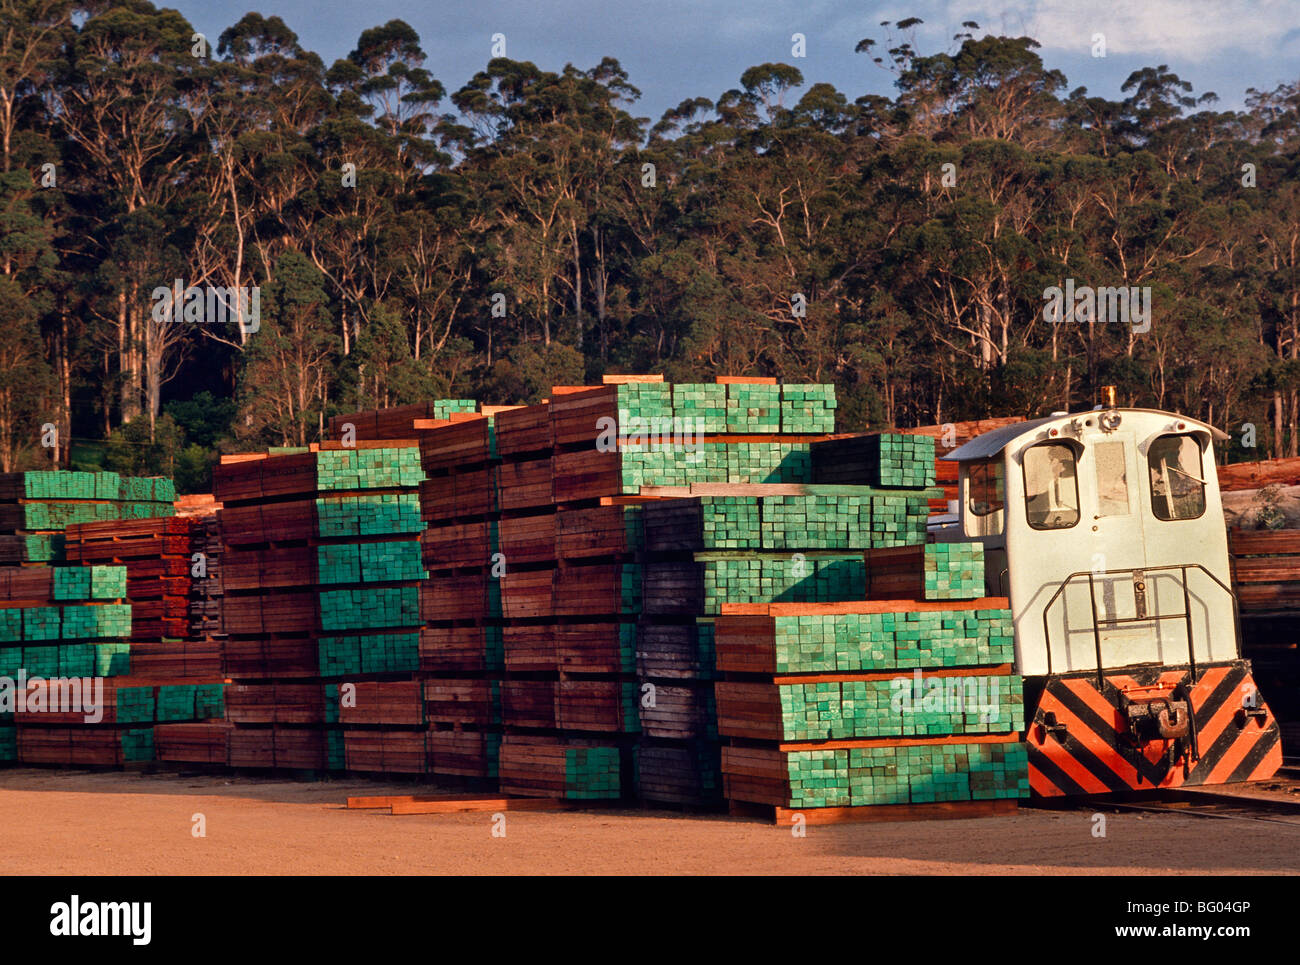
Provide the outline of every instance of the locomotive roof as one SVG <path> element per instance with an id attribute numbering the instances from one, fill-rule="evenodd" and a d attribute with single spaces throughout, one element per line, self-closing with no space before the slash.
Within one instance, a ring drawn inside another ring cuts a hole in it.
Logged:
<path id="1" fill-rule="evenodd" d="M 1025 435 L 1033 433 L 1048 423 L 1065 421 L 1080 416 L 1091 415 L 1098 410 L 1087 410 L 1083 412 L 1044 417 L 998 428 L 978 436 L 949 453 L 938 458 L 947 461 L 967 461 L 987 459 L 999 454 L 1008 444 Z M 1226 433 L 1201 421 L 1162 410 L 1142 408 L 1119 408 L 1112 411 L 1156 414 L 1179 420 L 1209 433 L 1212 439 L 1223 441 L 1229 438 Z"/>

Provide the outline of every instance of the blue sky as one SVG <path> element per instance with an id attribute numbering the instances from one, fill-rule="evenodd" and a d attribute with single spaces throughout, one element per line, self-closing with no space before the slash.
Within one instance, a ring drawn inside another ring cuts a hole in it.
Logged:
<path id="1" fill-rule="evenodd" d="M 923 54 L 950 48 L 963 20 L 976 20 L 984 32 L 1035 36 L 1046 66 L 1064 71 L 1071 89 L 1083 85 L 1093 94 L 1118 99 L 1124 78 L 1135 68 L 1163 63 L 1195 86 L 1195 95 L 1214 90 L 1223 109 L 1243 107 L 1247 88 L 1267 89 L 1300 79 L 1300 5 L 1293 0 L 1132 0 L 1113 2 L 1074 0 L 992 3 L 962 0 L 904 0 L 900 4 L 846 0 L 476 0 L 470 3 L 410 0 L 155 0 L 158 6 L 173 6 L 212 39 L 250 10 L 278 15 L 328 64 L 348 54 L 362 30 L 399 17 L 415 28 L 429 57 L 426 66 L 453 92 L 489 60 L 492 34 L 505 33 L 508 56 L 556 71 L 569 62 L 586 69 L 606 55 L 617 57 L 643 95 L 632 112 L 655 119 L 688 96 L 716 97 L 736 85 L 744 68 L 768 61 L 794 63 L 808 82 L 829 82 L 852 99 L 865 93 L 892 94 L 892 76 L 852 50 L 861 37 L 887 40 L 880 23 L 919 15 L 926 23 L 915 31 L 915 45 Z M 806 35 L 806 57 L 791 57 L 791 34 Z M 1106 35 L 1106 57 L 1090 55 L 1095 33 Z"/>

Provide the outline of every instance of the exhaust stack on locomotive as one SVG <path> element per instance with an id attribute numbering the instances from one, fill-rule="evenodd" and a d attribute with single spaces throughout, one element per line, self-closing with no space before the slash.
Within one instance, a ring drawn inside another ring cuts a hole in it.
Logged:
<path id="1" fill-rule="evenodd" d="M 959 525 L 938 538 L 983 542 L 990 595 L 1009 595 L 1014 622 L 1017 671 L 1024 676 L 1031 789 L 1036 796 L 1051 797 L 1258 780 L 1271 776 L 1281 764 L 1280 728 L 1255 687 L 1249 662 L 1242 659 L 1237 602 L 1231 587 L 1227 537 L 1211 443 L 1227 436 L 1204 423 L 1165 411 L 1116 407 L 1112 392 L 1101 409 L 1074 414 L 1062 413 L 985 433 L 942 458 L 960 463 Z"/>

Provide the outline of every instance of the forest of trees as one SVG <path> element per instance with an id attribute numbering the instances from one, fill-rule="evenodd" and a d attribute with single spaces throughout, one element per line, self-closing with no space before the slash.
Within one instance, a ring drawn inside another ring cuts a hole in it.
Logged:
<path id="1" fill-rule="evenodd" d="M 1249 90 L 1246 111 L 1225 111 L 1162 64 L 1133 72 L 1116 101 L 1091 94 L 1042 62 L 1034 39 L 986 35 L 972 22 L 940 53 L 914 50 L 910 19 L 858 43 L 865 88 L 872 72 L 892 72 L 893 98 L 811 85 L 788 63 L 753 65 L 725 93 L 702 91 L 655 121 L 635 115 L 639 92 L 616 60 L 554 72 L 501 56 L 455 91 L 444 87 L 412 28 L 398 20 L 364 31 L 348 57 L 328 66 L 277 17 L 249 13 L 216 38 L 201 38 L 180 14 L 141 0 L 0 0 L 0 469 L 88 465 L 176 474 L 183 488 L 199 487 L 215 451 L 312 442 L 332 413 L 446 396 L 502 403 L 537 401 L 554 385 L 597 380 L 605 372 L 659 372 L 677 382 L 746 374 L 837 384 L 841 431 L 1093 406 L 1101 384 L 1117 384 L 1121 404 L 1175 409 L 1232 431 L 1231 458 L 1300 453 L 1300 80 Z M 1101 318 L 1045 319 L 1045 291 L 1073 286 L 1150 288 L 1150 329 Z M 177 285 L 216 290 L 229 320 L 159 311 L 158 291 Z"/>

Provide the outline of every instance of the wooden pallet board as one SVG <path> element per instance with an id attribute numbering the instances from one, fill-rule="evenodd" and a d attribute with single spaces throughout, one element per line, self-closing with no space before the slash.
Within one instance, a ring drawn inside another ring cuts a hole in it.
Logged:
<path id="1" fill-rule="evenodd" d="M 80 543 L 117 542 L 133 539 L 148 539 L 172 535 L 189 536 L 193 524 L 190 519 L 183 517 L 159 517 L 155 518 L 72 524 L 65 532 L 68 543 Z"/>
<path id="2" fill-rule="evenodd" d="M 758 817 L 784 829 L 790 827 L 795 820 L 801 820 L 807 825 L 832 825 L 836 824 L 944 820 L 960 820 L 1014 815 L 1019 810 L 1019 802 L 1014 800 L 995 800 L 991 801 L 937 802 L 918 804 L 835 807 L 795 809 L 733 803 L 729 812 L 735 817 Z"/>
<path id="3" fill-rule="evenodd" d="M 517 811 L 549 811 L 570 810 L 577 806 L 570 802 L 541 798 L 471 795 L 403 795 L 360 797 L 347 798 L 347 809 L 387 810 L 389 814 L 439 814 Z"/>

